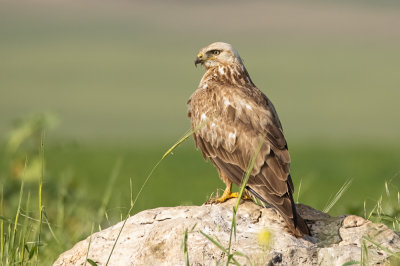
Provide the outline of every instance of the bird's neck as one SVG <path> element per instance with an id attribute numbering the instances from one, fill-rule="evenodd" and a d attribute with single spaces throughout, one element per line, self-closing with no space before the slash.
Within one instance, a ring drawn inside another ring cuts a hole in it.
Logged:
<path id="1" fill-rule="evenodd" d="M 250 77 L 246 69 L 242 63 L 235 63 L 227 65 L 220 64 L 222 65 L 215 66 L 208 68 L 201 81 L 201 84 L 212 80 L 216 82 L 228 85 L 239 86 L 255 86 Z"/>

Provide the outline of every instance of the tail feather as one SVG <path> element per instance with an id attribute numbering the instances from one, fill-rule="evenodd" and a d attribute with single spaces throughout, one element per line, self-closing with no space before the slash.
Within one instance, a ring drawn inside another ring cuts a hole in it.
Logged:
<path id="1" fill-rule="evenodd" d="M 294 236 L 298 237 L 302 237 L 305 235 L 310 235 L 310 231 L 307 225 L 302 217 L 297 213 L 294 201 L 292 196 L 291 193 L 287 193 L 289 199 L 290 199 L 292 211 L 292 218 L 287 215 L 277 206 L 275 206 L 271 205 L 271 206 L 275 208 L 280 214 L 284 219 L 290 231 Z M 270 205 L 266 200 L 259 194 L 249 186 L 246 186 L 246 189 L 251 193 L 257 198 L 266 204 Z"/>
<path id="2" fill-rule="evenodd" d="M 307 225 L 304 220 L 297 212 L 296 207 L 294 202 L 293 197 L 291 193 L 288 193 L 291 203 L 292 207 L 293 217 L 293 222 L 294 230 L 297 234 L 294 235 L 301 237 L 304 235 L 310 235 L 310 231 Z"/>

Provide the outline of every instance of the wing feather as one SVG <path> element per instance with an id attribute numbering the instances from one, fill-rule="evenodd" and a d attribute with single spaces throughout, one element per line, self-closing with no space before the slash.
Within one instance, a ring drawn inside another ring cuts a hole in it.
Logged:
<path id="1" fill-rule="evenodd" d="M 210 158 L 218 158 L 221 162 L 235 165 L 245 172 L 258 144 L 260 141 L 260 137 L 264 136 L 264 143 L 258 156 L 256 159 L 256 163 L 252 172 L 252 177 L 261 173 L 261 168 L 266 165 L 264 172 L 264 178 L 273 177 L 286 184 L 289 174 L 289 170 L 290 158 L 286 143 L 280 123 L 272 104 L 257 88 L 259 95 L 250 95 L 241 90 L 234 88 L 222 86 L 216 83 L 208 83 L 207 89 L 201 90 L 197 90 L 190 100 L 190 107 L 194 107 L 197 109 L 189 108 L 192 119 L 192 128 L 196 128 L 206 119 L 208 120 L 206 125 L 195 133 L 195 138 L 196 146 L 202 150 L 204 156 Z M 234 89 L 235 93 L 231 93 Z"/>
<path id="2" fill-rule="evenodd" d="M 189 101 L 189 113 L 192 119 L 192 128 L 196 128 L 207 119 L 206 125 L 194 134 L 196 146 L 201 149 L 204 157 L 210 159 L 218 168 L 224 172 L 233 183 L 240 186 L 249 164 L 262 137 L 264 142 L 258 155 L 247 185 L 250 191 L 278 210 L 289 224 L 293 224 L 290 220 L 295 220 L 294 225 L 296 228 L 296 221 L 302 217 L 297 218 L 291 195 L 294 191 L 292 181 L 289 173 L 290 163 L 290 157 L 280 121 L 274 107 L 267 97 L 256 88 L 236 87 L 225 86 L 211 81 L 207 83 L 207 89 L 197 89 Z"/>

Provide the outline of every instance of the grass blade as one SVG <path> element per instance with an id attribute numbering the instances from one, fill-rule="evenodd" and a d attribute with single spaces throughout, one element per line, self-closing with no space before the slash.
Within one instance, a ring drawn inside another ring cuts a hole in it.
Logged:
<path id="1" fill-rule="evenodd" d="M 94 223 L 92 223 L 91 232 L 89 240 L 87 252 L 85 260 L 85 262 L 84 266 L 86 266 L 87 261 L 88 262 L 90 263 L 89 259 L 88 258 L 89 253 L 92 239 L 92 236 L 94 228 Z"/>
<path id="2" fill-rule="evenodd" d="M 0 225 L 0 234 L 1 232 L 0 240 L 1 244 L 0 251 L 0 260 L 1 264 L 2 264 L 4 257 L 4 222 L 1 218 Z"/>
<path id="3" fill-rule="evenodd" d="M 106 191 L 105 191 L 101 206 L 97 214 L 98 222 L 100 225 L 103 220 L 103 215 L 105 214 L 107 206 L 111 197 L 112 191 L 112 189 L 116 180 L 119 175 L 123 160 L 120 157 L 116 162 L 111 173 L 108 184 L 107 185 Z"/>
<path id="4" fill-rule="evenodd" d="M 93 266 L 98 266 L 98 264 L 92 260 L 91 259 L 87 259 L 87 263 L 88 262 Z"/>
<path id="5" fill-rule="evenodd" d="M 40 215 L 39 220 L 38 241 L 36 253 L 36 263 L 38 266 L 39 262 L 39 247 L 41 243 L 41 234 L 43 217 L 42 208 L 42 192 L 44 175 L 45 167 L 44 163 L 45 155 L 44 146 L 45 132 L 43 129 L 41 136 L 40 150 L 41 166 L 41 173 L 39 181 L 38 197 L 39 217 Z"/>
<path id="6" fill-rule="evenodd" d="M 194 129 L 190 130 L 188 130 L 182 138 L 176 142 L 173 146 L 168 149 L 162 157 L 161 160 L 163 159 L 169 154 L 182 143 L 189 137 L 200 129 L 204 126 L 209 122 L 209 119 L 205 119 L 200 125 Z"/>
<path id="7" fill-rule="evenodd" d="M 232 260 L 234 264 L 239 265 L 240 265 L 236 260 L 236 259 L 232 257 L 232 254 L 229 254 L 227 250 L 216 240 L 207 234 L 200 230 L 199 232 L 204 236 L 217 247 L 222 251 L 228 256 L 228 261 Z"/>
<path id="8" fill-rule="evenodd" d="M 390 192 L 388 187 L 388 183 L 386 180 L 385 182 L 384 186 L 385 184 L 385 189 L 387 197 L 390 197 Z"/>
<path id="9" fill-rule="evenodd" d="M 108 265 L 113 252 L 123 229 L 124 228 L 128 218 L 144 188 L 148 182 L 150 178 L 158 166 L 168 154 L 169 154 L 177 147 L 183 142 L 191 135 L 193 134 L 206 124 L 207 120 L 206 120 L 196 128 L 192 130 L 187 131 L 187 133 L 170 148 L 164 154 L 161 158 L 154 166 L 149 173 L 144 182 L 139 190 L 138 194 L 136 195 L 135 199 L 132 204 L 132 198 L 131 201 L 131 206 L 123 223 L 116 239 L 114 243 L 109 256 L 107 260 L 106 265 Z"/>
<path id="10" fill-rule="evenodd" d="M 17 228 L 20 215 L 21 211 L 21 205 L 23 193 L 24 187 L 24 182 L 22 181 L 21 183 L 19 199 L 17 210 L 15 218 L 13 232 L 11 236 L 10 245 L 12 247 L 14 247 L 16 235 L 17 233 Z"/>
<path id="11" fill-rule="evenodd" d="M 230 261 L 233 257 L 230 256 L 231 247 L 232 241 L 232 235 L 234 234 L 236 239 L 236 215 L 239 205 L 242 196 L 247 183 L 250 176 L 259 153 L 264 142 L 264 138 L 261 138 L 261 139 L 253 157 L 252 158 L 250 162 L 244 178 L 242 182 L 236 203 L 233 209 L 233 214 L 231 227 L 229 240 L 228 245 L 227 253 L 228 255 L 228 259 L 226 265 L 228 266 L 230 262 Z"/>
<path id="12" fill-rule="evenodd" d="M 361 262 L 357 261 L 356 261 L 352 260 L 354 261 L 349 261 L 341 265 L 343 266 L 356 265 L 360 265 Z"/>
<path id="13" fill-rule="evenodd" d="M 323 210 L 323 212 L 328 213 L 337 202 L 342 196 L 350 186 L 354 180 L 351 178 L 347 180 L 342 186 L 330 202 L 329 201 Z"/>
<path id="14" fill-rule="evenodd" d="M 165 152 L 161 159 L 163 159 L 168 155 L 176 148 L 182 143 L 195 132 L 191 130 L 188 130 L 182 138 L 180 139 L 172 146 Z"/>
<path id="15" fill-rule="evenodd" d="M 3 263 L 4 255 L 4 221 L 2 217 L 4 215 L 3 202 L 4 188 L 2 184 L 1 186 L 1 190 L 0 207 L 0 220 L 1 218 L 0 225 L 0 234 L 1 232 L 0 239 L 0 261 L 1 265 Z"/>
<path id="16" fill-rule="evenodd" d="M 60 245 L 60 242 L 56 236 L 47 217 L 47 214 L 45 209 L 43 206 L 42 210 L 43 212 L 43 216 L 45 220 L 45 224 L 46 223 L 53 238 L 54 238 L 58 245 L 59 243 Z"/>
<path id="17" fill-rule="evenodd" d="M 204 236 L 211 242 L 216 246 L 222 251 L 226 254 L 228 254 L 227 250 L 216 240 L 207 234 L 200 230 L 200 233 Z"/>
<path id="18" fill-rule="evenodd" d="M 299 202 L 299 198 L 302 186 L 302 179 L 300 179 L 299 186 L 297 190 L 296 204 L 297 203 Z"/>
<path id="19" fill-rule="evenodd" d="M 360 264 L 364 266 L 365 265 L 367 265 L 368 259 L 368 248 L 366 244 L 366 241 L 364 240 L 362 241 L 361 252 L 361 262 Z"/>
<path id="20" fill-rule="evenodd" d="M 386 252 L 387 253 L 392 255 L 396 257 L 396 258 L 400 258 L 400 254 L 397 253 L 385 247 L 374 241 L 370 238 L 366 236 L 364 236 L 363 239 L 371 243 L 380 249 Z"/>
<path id="21" fill-rule="evenodd" d="M 184 234 L 183 246 L 184 250 L 185 264 L 186 266 L 190 266 L 188 251 L 187 246 L 188 234 L 188 230 L 186 227 Z"/>
<path id="22" fill-rule="evenodd" d="M 243 194 L 249 178 L 254 167 L 254 165 L 259 154 L 262 146 L 264 142 L 264 138 L 262 138 L 259 143 L 254 155 L 251 160 L 242 183 L 240 190 L 235 207 L 236 212 L 237 211 L 241 198 Z"/>

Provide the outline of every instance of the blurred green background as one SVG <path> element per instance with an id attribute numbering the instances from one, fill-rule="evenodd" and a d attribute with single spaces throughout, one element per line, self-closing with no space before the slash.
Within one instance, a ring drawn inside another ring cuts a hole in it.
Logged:
<path id="1" fill-rule="evenodd" d="M 295 199 L 322 210 L 347 179 L 353 178 L 353 183 L 331 210 L 330 214 L 354 213 L 360 215 L 371 212 L 382 195 L 392 203 L 384 210 L 390 215 L 397 216 L 400 164 L 400 47 L 400 3 L 396 1 L 176 1 L 41 1 L 29 2 L 1 1 L 0 7 L 0 116 L 2 205 L 1 216 L 8 227 L 17 208 L 21 182 L 24 181 L 24 199 L 30 192 L 30 205 L 37 206 L 37 190 L 41 169 L 40 144 L 44 128 L 45 170 L 42 200 L 55 235 L 45 226 L 42 233 L 45 247 L 41 254 L 42 263 L 50 263 L 61 252 L 90 234 L 92 225 L 105 227 L 122 219 L 130 205 L 130 178 L 134 198 L 150 171 L 167 149 L 189 129 L 186 102 L 196 87 L 205 70 L 194 67 L 193 61 L 199 49 L 215 41 L 229 42 L 238 50 L 254 82 L 273 101 L 282 121 L 292 157 L 292 174 L 296 188 Z M 149 208 L 187 204 L 201 204 L 218 188 L 225 188 L 211 164 L 204 162 L 199 151 L 195 151 L 192 140 L 188 140 L 161 163 L 149 180 L 134 208 L 134 212 Z M 38 213 L 27 207 L 23 210 L 27 217 L 37 217 Z"/>

